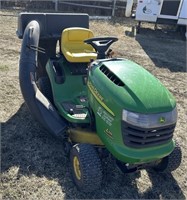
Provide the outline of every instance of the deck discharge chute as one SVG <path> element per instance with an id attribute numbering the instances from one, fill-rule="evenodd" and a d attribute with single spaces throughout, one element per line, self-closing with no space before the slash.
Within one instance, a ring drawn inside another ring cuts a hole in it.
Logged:
<path id="1" fill-rule="evenodd" d="M 49 101 L 41 92 L 38 88 L 36 82 L 36 73 L 38 62 L 38 51 L 39 47 L 38 47 L 40 35 L 40 26 L 37 21 L 33 20 L 27 25 L 24 32 L 21 51 L 19 67 L 19 76 L 21 91 L 24 99 L 29 109 L 32 114 L 43 126 L 46 129 L 53 134 L 57 136 L 62 136 L 66 129 L 66 121 L 61 118 L 58 114 L 55 108 Z"/>

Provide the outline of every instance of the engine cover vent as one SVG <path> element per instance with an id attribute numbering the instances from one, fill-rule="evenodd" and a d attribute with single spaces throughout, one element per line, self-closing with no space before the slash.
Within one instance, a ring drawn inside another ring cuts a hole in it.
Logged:
<path id="1" fill-rule="evenodd" d="M 124 86 L 125 84 L 112 72 L 104 65 L 103 64 L 100 68 L 100 69 L 112 82 L 118 86 Z"/>

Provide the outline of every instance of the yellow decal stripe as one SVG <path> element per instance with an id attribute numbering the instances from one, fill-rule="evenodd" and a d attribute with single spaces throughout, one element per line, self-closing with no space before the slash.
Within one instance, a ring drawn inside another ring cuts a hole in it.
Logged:
<path id="1" fill-rule="evenodd" d="M 112 116 L 116 116 L 115 115 L 110 109 L 110 108 L 107 107 L 105 103 L 104 105 L 104 102 L 101 101 L 99 97 L 98 99 L 98 97 L 95 93 L 91 86 L 89 85 L 92 83 L 88 82 L 88 84 L 87 84 L 89 89 L 90 89 L 91 92 L 99 103 L 100 103 L 103 108 L 105 108 L 105 110 L 109 112 Z"/>

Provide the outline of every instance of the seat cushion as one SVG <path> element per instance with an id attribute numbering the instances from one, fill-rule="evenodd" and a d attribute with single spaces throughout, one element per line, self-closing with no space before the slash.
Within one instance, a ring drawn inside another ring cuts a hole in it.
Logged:
<path id="1" fill-rule="evenodd" d="M 62 32 L 61 41 L 61 46 L 62 52 L 67 60 L 70 62 L 90 62 L 91 59 L 96 59 L 97 55 L 94 49 L 91 45 L 87 44 L 84 43 L 84 40 L 88 39 L 93 37 L 93 33 L 89 29 L 81 28 L 67 28 Z"/>

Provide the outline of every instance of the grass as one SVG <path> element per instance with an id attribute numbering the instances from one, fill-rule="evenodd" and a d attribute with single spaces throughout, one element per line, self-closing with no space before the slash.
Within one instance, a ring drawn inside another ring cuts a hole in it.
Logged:
<path id="1" fill-rule="evenodd" d="M 0 65 L 0 71 L 5 72 L 5 71 L 9 71 L 9 67 L 6 65 Z"/>
<path id="2" fill-rule="evenodd" d="M 118 37 L 119 41 L 112 46 L 118 57 L 125 57 L 134 61 L 140 64 L 161 80 L 161 81 L 176 97 L 178 109 L 178 121 L 175 133 L 175 136 L 180 142 L 183 153 L 183 161 L 179 169 L 171 174 L 158 174 L 150 170 L 143 170 L 140 172 L 125 175 L 120 172 L 112 160 L 108 159 L 103 160 L 104 176 L 102 187 L 99 191 L 89 194 L 82 193 L 78 191 L 72 181 L 70 172 L 68 159 L 64 155 L 61 142 L 55 139 L 51 136 L 33 119 L 24 102 L 20 91 L 18 74 L 19 56 L 21 41 L 16 37 L 17 19 L 10 16 L 1 16 L 0 21 L 1 25 L 0 44 L 0 74 L 1 86 L 0 95 L 1 147 L 1 186 L 2 199 L 30 199 L 91 199 L 186 199 L 187 195 L 187 182 L 186 178 L 187 154 L 187 136 L 186 113 L 187 107 L 186 72 L 185 68 L 186 64 L 185 46 L 185 42 L 181 40 L 176 33 L 166 34 L 160 31 L 157 32 L 153 31 L 153 25 L 145 24 L 140 34 L 134 38 L 125 35 L 125 32 L 130 32 L 134 22 L 129 19 L 116 19 L 112 21 L 90 21 L 90 28 L 94 31 L 95 35 L 113 35 Z"/>

